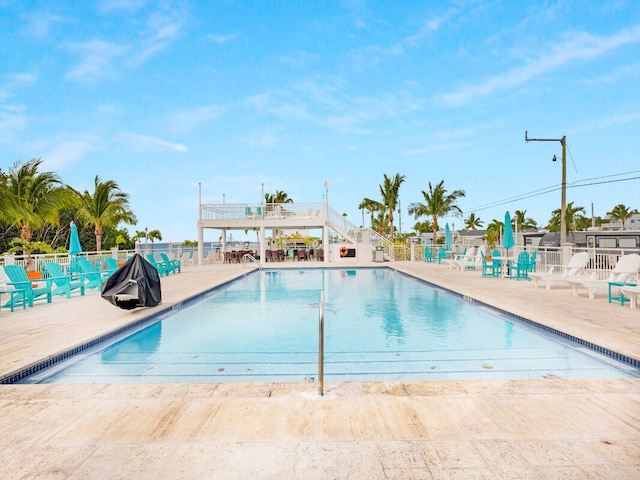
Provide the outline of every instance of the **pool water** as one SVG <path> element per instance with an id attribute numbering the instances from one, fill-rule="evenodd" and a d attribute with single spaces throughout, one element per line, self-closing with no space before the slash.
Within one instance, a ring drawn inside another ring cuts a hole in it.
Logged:
<path id="1" fill-rule="evenodd" d="M 595 378 L 637 376 L 637 370 L 574 344 L 551 336 L 508 316 L 387 268 L 263 270 L 245 276 L 161 317 L 158 321 L 133 334 L 111 340 L 109 345 L 96 347 L 24 380 L 33 383 L 126 383 L 315 381 L 318 369 L 318 332 L 320 291 L 324 289 L 325 309 L 325 381 L 441 380 L 484 379 Z"/>

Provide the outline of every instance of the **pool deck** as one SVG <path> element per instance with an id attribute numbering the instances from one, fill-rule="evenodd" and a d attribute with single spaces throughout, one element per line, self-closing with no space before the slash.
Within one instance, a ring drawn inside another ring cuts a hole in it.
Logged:
<path id="1" fill-rule="evenodd" d="M 640 479 L 640 379 L 571 380 L 544 379 L 515 381 L 469 381 L 325 383 L 325 396 L 319 397 L 315 383 L 116 385 L 0 385 L 0 450 L 3 460 L 0 478 L 15 479 L 372 479 L 555 479 Z M 90 291 L 84 297 L 54 298 L 52 305 L 40 302 L 28 310 L 0 311 L 0 377 L 144 317 L 251 271 L 239 265 L 217 265 L 184 267 L 182 274 L 162 278 L 163 304 L 153 309 L 119 310 L 101 299 L 98 292 Z M 481 277 L 479 272 L 458 272 L 439 265 L 397 262 L 391 267 L 470 297 L 636 359 L 640 358 L 640 310 L 608 303 L 606 295 L 572 297 L 570 288 L 535 289 L 529 282 Z M 297 268 L 317 265 L 295 263 L 286 266 Z"/>

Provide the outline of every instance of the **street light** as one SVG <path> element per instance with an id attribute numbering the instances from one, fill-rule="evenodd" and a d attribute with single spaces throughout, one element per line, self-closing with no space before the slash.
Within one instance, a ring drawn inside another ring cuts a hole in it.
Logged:
<path id="1" fill-rule="evenodd" d="M 525 142 L 534 141 L 559 141 L 562 145 L 562 171 L 561 194 L 561 209 L 560 232 L 561 236 L 560 241 L 560 246 L 566 244 L 566 167 L 566 136 L 564 136 L 560 139 L 534 139 L 528 138 L 528 132 L 525 131 Z M 557 161 L 556 157 L 554 154 L 552 161 Z"/>

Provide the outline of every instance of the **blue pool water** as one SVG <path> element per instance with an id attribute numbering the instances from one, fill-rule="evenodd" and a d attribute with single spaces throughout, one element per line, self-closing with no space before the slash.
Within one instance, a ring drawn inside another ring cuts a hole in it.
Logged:
<path id="1" fill-rule="evenodd" d="M 637 370 L 574 344 L 547 335 L 510 317 L 389 269 L 344 269 L 265 270 L 247 275 L 163 316 L 160 320 L 125 338 L 113 338 L 107 346 L 98 346 L 25 380 L 29 382 L 56 383 L 127 383 L 313 381 L 317 375 L 319 301 L 320 291 L 325 290 L 325 381 L 372 381 L 395 380 L 587 378 L 637 377 Z"/>

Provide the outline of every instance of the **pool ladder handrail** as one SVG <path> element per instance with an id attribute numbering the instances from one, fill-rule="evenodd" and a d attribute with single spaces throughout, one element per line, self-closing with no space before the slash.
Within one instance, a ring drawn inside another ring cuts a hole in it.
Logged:
<path id="1" fill-rule="evenodd" d="M 318 394 L 323 397 L 324 364 L 324 291 L 320 291 L 319 312 L 319 345 L 318 368 Z"/>
<path id="2" fill-rule="evenodd" d="M 262 265 L 253 255 L 249 253 L 246 253 L 242 256 L 241 261 L 243 265 L 243 269 L 246 268 L 246 265 L 248 261 L 255 263 L 259 264 L 258 265 L 259 270 L 262 270 Z"/>

